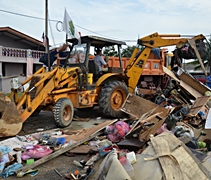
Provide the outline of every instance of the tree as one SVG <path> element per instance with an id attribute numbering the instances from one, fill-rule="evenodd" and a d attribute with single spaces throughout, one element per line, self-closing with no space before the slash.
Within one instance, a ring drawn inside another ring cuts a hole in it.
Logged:
<path id="1" fill-rule="evenodd" d="M 127 46 L 127 48 L 124 48 L 122 51 L 121 56 L 124 57 L 131 57 L 133 52 L 136 47 L 137 46 Z"/>
<path id="2" fill-rule="evenodd" d="M 133 52 L 136 47 L 137 46 L 127 46 L 125 49 L 124 47 L 121 53 L 121 56 L 124 57 L 130 58 L 131 57 Z M 116 57 L 118 56 L 118 52 L 116 51 L 114 46 L 108 46 L 110 47 L 105 47 L 105 50 L 103 51 L 103 55 L 107 56 L 111 56 Z M 141 45 L 139 49 L 140 49 L 141 51 L 142 47 Z"/>
<path id="3" fill-rule="evenodd" d="M 105 51 L 104 49 L 103 54 L 105 56 L 110 56 L 113 57 L 111 56 L 116 57 L 118 56 L 118 52 L 116 51 L 114 46 L 108 46 L 110 47 L 105 47 Z"/>

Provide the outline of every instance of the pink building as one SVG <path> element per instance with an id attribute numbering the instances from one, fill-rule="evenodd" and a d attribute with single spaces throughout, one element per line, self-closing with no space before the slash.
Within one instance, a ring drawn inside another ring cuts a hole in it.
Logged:
<path id="1" fill-rule="evenodd" d="M 0 27 L 0 91 L 6 92 L 10 92 L 11 87 L 11 83 L 14 78 L 21 82 L 25 80 L 27 75 L 28 74 L 36 72 L 42 65 L 39 61 L 40 56 L 45 52 L 45 48 L 42 43 L 42 42 L 36 39 L 16 30 L 9 27 Z M 29 64 L 32 63 L 31 65 Z"/>

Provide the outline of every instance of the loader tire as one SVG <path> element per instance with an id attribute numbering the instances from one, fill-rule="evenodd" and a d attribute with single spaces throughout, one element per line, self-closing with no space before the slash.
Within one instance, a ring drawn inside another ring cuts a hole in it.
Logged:
<path id="1" fill-rule="evenodd" d="M 37 109 L 31 114 L 31 118 L 32 117 L 38 116 L 41 111 L 41 109 Z"/>
<path id="2" fill-rule="evenodd" d="M 61 128 L 69 126 L 71 123 L 73 118 L 74 110 L 73 105 L 70 99 L 66 98 L 62 98 L 58 100 L 54 106 L 53 110 L 53 114 L 56 126 Z"/>
<path id="3" fill-rule="evenodd" d="M 128 89 L 126 85 L 123 82 L 119 81 L 113 81 L 104 85 L 101 90 L 99 94 L 99 98 L 98 101 L 101 112 L 107 116 L 114 117 L 124 117 L 126 114 L 120 110 L 126 98 L 128 93 Z"/>

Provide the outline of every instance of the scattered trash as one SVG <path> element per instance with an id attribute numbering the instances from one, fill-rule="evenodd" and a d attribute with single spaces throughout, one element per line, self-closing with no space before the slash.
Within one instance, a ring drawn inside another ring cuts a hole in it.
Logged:
<path id="1" fill-rule="evenodd" d="M 42 128 L 37 129 L 38 132 L 43 132 L 45 130 Z"/>
<path id="2" fill-rule="evenodd" d="M 60 174 L 62 173 L 59 173 L 57 169 L 54 169 L 54 170 L 59 176 L 63 178 L 64 177 Z"/>
<path id="3" fill-rule="evenodd" d="M 134 151 L 133 151 L 126 153 L 126 157 L 131 164 L 137 163 L 135 162 L 137 161 L 136 158 Z"/>
<path id="4" fill-rule="evenodd" d="M 45 157 L 53 152 L 48 146 L 35 145 L 32 149 L 28 149 L 27 151 L 23 152 L 21 157 L 22 157 L 23 160 L 25 160 L 33 158 L 37 159 Z"/>
<path id="5" fill-rule="evenodd" d="M 31 170 L 25 171 L 27 172 L 22 172 L 22 171 L 18 173 L 17 174 L 18 179 L 19 178 L 25 176 L 26 175 L 32 177 L 36 176 L 38 174 L 38 170 L 37 169 L 35 170 L 29 169 Z"/>
<path id="6" fill-rule="evenodd" d="M 106 127 L 106 131 L 108 135 L 109 140 L 111 140 L 113 142 L 119 142 L 130 130 L 130 128 L 128 124 L 123 121 L 119 121 L 117 122 L 113 125 L 108 126 Z"/>
<path id="7" fill-rule="evenodd" d="M 23 165 L 18 163 L 13 163 L 15 164 L 10 165 L 4 169 L 4 170 L 1 175 L 4 179 L 5 178 L 15 174 L 15 171 L 20 168 L 24 166 Z"/>
<path id="8" fill-rule="evenodd" d="M 74 159 L 73 164 L 79 167 L 83 167 L 83 165 L 79 162 L 75 160 Z"/>
<path id="9" fill-rule="evenodd" d="M 11 148 L 0 146 L 0 173 L 3 178 L 16 173 L 18 178 L 27 175 L 34 176 L 39 172 L 30 168 L 36 166 L 36 163 L 41 164 L 61 154 L 67 155 L 67 158 L 76 156 L 79 154 L 86 156 L 80 160 L 71 160 L 75 168 L 69 173 L 64 175 L 56 169 L 53 170 L 62 178 L 75 179 L 98 179 L 102 178 L 107 179 L 132 179 L 136 180 L 141 178 L 152 179 L 156 176 L 162 179 L 164 175 L 170 179 L 175 177 L 179 179 L 185 177 L 183 171 L 188 175 L 187 179 L 193 178 L 188 172 L 188 166 L 192 171 L 197 172 L 197 177 L 205 178 L 211 179 L 211 175 L 202 164 L 202 160 L 206 159 L 211 149 L 210 129 L 211 125 L 211 112 L 208 105 L 210 102 L 210 91 L 202 85 L 193 91 L 193 87 L 197 86 L 193 80 L 189 83 L 184 78 L 188 76 L 182 69 L 179 75 L 171 75 L 176 83 L 171 87 L 166 87 L 166 89 L 153 89 L 153 93 L 142 89 L 136 89 L 139 95 L 129 93 L 121 109 L 125 113 L 130 116 L 122 119 L 109 120 L 95 124 L 90 128 L 75 130 L 60 130 L 56 129 L 55 132 L 47 133 L 43 131 L 45 129 L 37 129 L 38 132 L 31 135 L 20 136 L 16 134 L 15 138 L 17 142 L 22 143 L 20 147 L 16 145 Z M 77 120 L 85 121 L 90 118 L 84 118 L 73 117 Z M 186 166 L 182 163 L 182 159 L 186 159 L 185 162 Z M 169 163 L 173 165 L 170 167 L 165 165 Z M 12 157 L 9 153 L 14 150 Z M 210 159 L 207 159 L 208 168 Z M 101 116 L 95 119 L 100 120 Z M 165 72 L 170 73 L 167 69 Z"/>

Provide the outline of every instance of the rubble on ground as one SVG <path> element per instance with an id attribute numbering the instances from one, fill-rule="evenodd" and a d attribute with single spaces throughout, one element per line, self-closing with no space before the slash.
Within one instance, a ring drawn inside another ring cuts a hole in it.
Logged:
<path id="1" fill-rule="evenodd" d="M 55 171 L 59 176 L 74 180 L 81 179 L 90 179 L 94 180 L 98 179 L 113 180 L 126 179 L 130 180 L 151 179 L 211 179 L 211 162 L 210 158 L 211 144 L 210 130 L 211 126 L 210 95 L 210 89 L 193 78 L 182 69 L 176 75 L 167 69 L 163 69 L 172 79 L 172 84 L 166 89 L 158 89 L 146 94 L 138 93 L 140 94 L 128 94 L 127 98 L 122 106 L 121 110 L 127 114 L 127 118 L 122 119 L 108 120 L 89 128 L 73 131 L 59 131 L 52 133 L 43 131 L 28 135 L 22 136 L 16 136 L 0 142 L 0 175 L 5 178 L 12 175 L 19 177 L 27 175 L 34 176 L 38 173 L 39 165 L 44 163 L 62 154 L 69 156 L 80 154 L 86 154 L 85 158 L 80 161 L 74 160 L 73 164 L 77 167 L 77 171 L 71 171 L 67 174 L 60 174 L 56 169 Z M 85 118 L 81 121 L 88 121 L 90 118 Z M 79 121 L 80 117 L 74 118 Z"/>

